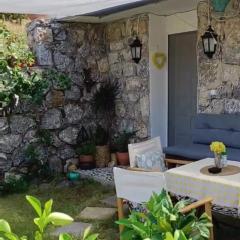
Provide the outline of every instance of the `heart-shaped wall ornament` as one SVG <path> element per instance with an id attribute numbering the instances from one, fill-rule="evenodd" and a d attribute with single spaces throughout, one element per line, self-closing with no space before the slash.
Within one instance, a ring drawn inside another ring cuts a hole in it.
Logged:
<path id="1" fill-rule="evenodd" d="M 165 65 L 167 58 L 165 54 L 163 53 L 157 52 L 152 55 L 152 59 L 154 66 L 158 69 L 162 69 Z"/>

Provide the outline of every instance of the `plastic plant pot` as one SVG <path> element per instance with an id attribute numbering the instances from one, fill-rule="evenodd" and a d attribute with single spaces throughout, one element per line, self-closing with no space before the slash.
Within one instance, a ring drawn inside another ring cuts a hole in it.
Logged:
<path id="1" fill-rule="evenodd" d="M 231 0 L 212 0 L 213 8 L 214 6 L 214 11 L 219 12 L 224 12 L 227 6 L 230 1 Z"/>
<path id="2" fill-rule="evenodd" d="M 76 181 L 80 179 L 80 174 L 77 172 L 69 172 L 67 175 L 68 180 L 72 181 Z"/>

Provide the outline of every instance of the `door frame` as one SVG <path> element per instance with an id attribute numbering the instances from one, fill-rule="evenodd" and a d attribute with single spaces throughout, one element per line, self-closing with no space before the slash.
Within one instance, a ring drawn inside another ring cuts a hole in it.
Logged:
<path id="1" fill-rule="evenodd" d="M 170 16 L 165 17 L 161 16 L 157 16 L 153 14 L 149 14 L 149 61 L 150 95 L 150 136 L 153 137 L 160 136 L 161 138 L 162 146 L 164 147 L 168 146 L 168 59 L 163 69 L 159 70 L 155 68 L 154 64 L 152 62 L 152 55 L 156 52 L 161 52 L 168 56 L 168 36 L 174 34 L 180 33 L 197 31 L 198 27 L 197 12 L 198 11 L 194 10 L 186 13 L 180 13 L 174 14 Z"/>

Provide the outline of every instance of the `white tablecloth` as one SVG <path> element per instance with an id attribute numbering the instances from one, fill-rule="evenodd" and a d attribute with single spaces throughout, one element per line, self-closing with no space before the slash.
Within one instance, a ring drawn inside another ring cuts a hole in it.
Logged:
<path id="1" fill-rule="evenodd" d="M 209 165 L 213 165 L 214 160 L 209 158 L 208 158 L 176 168 L 166 171 L 165 175 L 167 186 L 168 191 L 178 195 L 191 197 L 198 200 L 209 196 L 213 198 L 213 203 L 220 206 L 224 207 L 239 208 L 240 204 L 240 174 L 229 176 L 208 176 L 201 173 L 200 170 L 204 167 Z M 232 161 L 228 161 L 228 165 L 235 165 L 240 167 L 240 163 Z"/>

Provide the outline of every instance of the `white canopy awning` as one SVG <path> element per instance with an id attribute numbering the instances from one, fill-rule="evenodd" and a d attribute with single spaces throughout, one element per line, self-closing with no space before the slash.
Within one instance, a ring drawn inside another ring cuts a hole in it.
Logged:
<path id="1" fill-rule="evenodd" d="M 16 13 L 35 14 L 39 14 L 48 15 L 52 17 L 60 18 L 70 16 L 80 15 L 84 15 L 89 13 L 96 12 L 106 9 L 110 9 L 115 7 L 122 6 L 128 4 L 132 4 L 136 3 L 136 6 L 142 2 L 148 3 L 155 2 L 151 0 L 148 1 L 144 0 L 0 0 L 0 12 L 5 13 Z"/>

